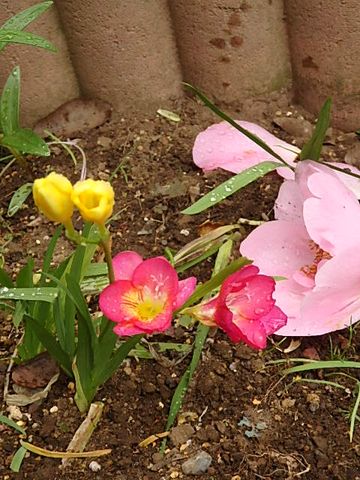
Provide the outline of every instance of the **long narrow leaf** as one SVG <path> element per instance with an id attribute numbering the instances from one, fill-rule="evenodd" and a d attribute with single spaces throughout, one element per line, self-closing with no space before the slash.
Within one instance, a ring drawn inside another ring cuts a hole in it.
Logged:
<path id="1" fill-rule="evenodd" d="M 20 69 L 17 65 L 10 74 L 3 89 L 0 104 L 0 111 L 1 125 L 4 135 L 10 135 L 19 128 L 19 113 L 20 91 Z"/>
<path id="2" fill-rule="evenodd" d="M 27 320 L 31 325 L 31 327 L 34 331 L 42 344 L 53 358 L 56 360 L 66 373 L 68 376 L 72 377 L 71 360 L 68 355 L 61 347 L 59 343 L 53 335 L 48 332 L 38 320 L 34 318 L 28 317 Z"/>
<path id="3" fill-rule="evenodd" d="M 60 237 L 63 231 L 63 226 L 58 226 L 53 235 L 46 250 L 43 261 L 42 270 L 42 274 L 39 282 L 39 286 L 44 286 L 46 283 L 47 278 L 46 275 L 49 271 L 51 263 L 58 240 Z M 48 3 L 53 3 L 51 2 L 45 2 Z"/>
<path id="4" fill-rule="evenodd" d="M 10 300 L 17 301 L 15 300 L 34 301 L 43 301 L 52 303 L 58 295 L 58 288 L 46 287 L 22 288 L 14 288 L 2 287 L 0 290 L 0 299 L 6 300 Z"/>
<path id="5" fill-rule="evenodd" d="M 283 371 L 284 374 L 289 374 L 320 369 L 325 369 L 348 368 L 360 368 L 360 362 L 352 361 L 333 360 L 335 361 L 328 360 L 330 361 L 313 361 L 305 364 L 292 367 Z"/>
<path id="6" fill-rule="evenodd" d="M 95 365 L 94 381 L 94 386 L 102 385 L 104 383 L 112 376 L 122 363 L 130 352 L 142 338 L 142 335 L 135 335 L 121 345 L 115 352 L 112 357 L 106 365 Z"/>
<path id="7" fill-rule="evenodd" d="M 323 105 L 318 117 L 317 123 L 311 138 L 303 147 L 300 153 L 300 160 L 319 160 L 320 156 L 327 130 L 329 126 L 330 122 L 330 115 L 331 111 L 332 99 L 328 98 Z"/>
<path id="8" fill-rule="evenodd" d="M 14 472 L 18 473 L 20 471 L 23 460 L 27 451 L 23 446 L 20 446 L 16 452 L 13 457 L 10 465 L 10 469 Z"/>
<path id="9" fill-rule="evenodd" d="M 32 183 L 25 183 L 18 188 L 12 196 L 9 204 L 7 212 L 7 216 L 10 217 L 14 215 L 18 212 L 25 202 L 30 194 L 32 190 Z"/>
<path id="10" fill-rule="evenodd" d="M 0 415 L 0 423 L 2 423 L 16 430 L 22 434 L 24 435 L 26 433 L 24 429 L 11 419 L 9 417 L 2 415 Z"/>
<path id="11" fill-rule="evenodd" d="M 42 37 L 28 32 L 24 32 L 15 30 L 6 29 L 0 29 L 0 44 L 10 44 L 8 43 L 23 44 L 39 47 L 56 53 L 56 48 L 48 41 Z"/>
<path id="12" fill-rule="evenodd" d="M 0 30 L 15 30 L 17 31 L 22 30 L 37 18 L 54 3 L 51 1 L 46 1 L 41 3 L 34 5 L 25 10 L 20 12 L 9 19 L 0 27 Z M 7 43 L 0 43 L 0 51 L 5 47 Z"/>
<path id="13" fill-rule="evenodd" d="M 249 168 L 238 174 L 232 177 L 202 197 L 192 205 L 181 212 L 184 214 L 191 215 L 199 213 L 219 203 L 223 200 L 259 178 L 281 166 L 278 162 L 266 161 Z"/>
<path id="14" fill-rule="evenodd" d="M 11 279 L 8 274 L 7 274 L 3 268 L 0 268 L 0 285 L 7 288 L 12 288 L 14 285 Z"/>
<path id="15" fill-rule="evenodd" d="M 239 125 L 230 117 L 213 104 L 202 92 L 193 86 L 187 83 L 184 83 L 185 86 L 199 97 L 205 105 L 213 111 L 217 115 L 221 118 L 226 121 L 243 134 L 259 146 L 268 153 L 277 159 L 283 164 L 288 165 L 286 161 L 279 155 L 268 146 L 265 142 L 255 135 L 250 132 Z"/>

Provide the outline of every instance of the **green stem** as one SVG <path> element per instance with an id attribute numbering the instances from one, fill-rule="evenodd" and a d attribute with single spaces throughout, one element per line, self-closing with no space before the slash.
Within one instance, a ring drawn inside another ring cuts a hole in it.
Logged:
<path id="1" fill-rule="evenodd" d="M 111 249 L 111 238 L 109 230 L 108 231 L 104 225 L 99 225 L 99 230 L 101 237 L 101 238 L 100 242 L 104 250 L 105 256 L 105 260 L 107 264 L 108 270 L 108 274 L 109 282 L 112 283 L 115 281 L 115 277 L 112 260 Z"/>

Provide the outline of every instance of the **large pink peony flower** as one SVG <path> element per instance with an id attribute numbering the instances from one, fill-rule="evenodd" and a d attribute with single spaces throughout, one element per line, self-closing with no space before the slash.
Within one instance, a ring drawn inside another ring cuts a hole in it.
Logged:
<path id="1" fill-rule="evenodd" d="M 297 165 L 294 180 L 285 181 L 280 189 L 275 208 L 275 220 L 256 228 L 242 243 L 240 249 L 241 253 L 254 261 L 259 267 L 262 273 L 286 278 L 276 283 L 275 296 L 277 304 L 288 315 L 288 323 L 276 333 L 283 335 L 297 336 L 322 334 L 341 329 L 359 320 L 360 312 L 360 206 L 355 196 L 329 167 L 310 161 L 303 161 Z"/>
<path id="2" fill-rule="evenodd" d="M 285 314 L 275 305 L 275 301 L 272 297 L 276 283 L 271 276 L 259 275 L 259 269 L 253 265 L 244 267 L 227 278 L 222 285 L 219 294 L 214 298 L 186 310 L 190 314 L 203 323 L 209 326 L 218 326 L 227 333 L 231 340 L 236 343 L 242 341 L 254 348 L 261 349 L 266 348 L 266 337 L 285 325 L 287 319 Z"/>
<path id="3" fill-rule="evenodd" d="M 100 308 L 106 317 L 117 323 L 113 331 L 120 336 L 128 336 L 143 333 L 149 334 L 164 331 L 170 327 L 174 311 L 181 307 L 195 289 L 196 283 L 196 278 L 192 277 L 179 281 L 176 271 L 164 257 L 157 257 L 145 260 L 135 252 L 125 251 L 115 256 L 113 262 L 115 277 L 115 282 L 106 287 L 100 295 L 99 302 Z"/>

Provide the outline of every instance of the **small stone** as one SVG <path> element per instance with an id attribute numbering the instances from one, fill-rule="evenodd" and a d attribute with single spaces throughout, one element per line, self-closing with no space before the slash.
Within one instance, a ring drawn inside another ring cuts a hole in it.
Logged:
<path id="1" fill-rule="evenodd" d="M 101 466 L 98 462 L 94 461 L 91 461 L 89 465 L 89 469 L 93 472 L 99 472 L 101 470 Z"/>
<path id="2" fill-rule="evenodd" d="M 194 428 L 189 424 L 183 424 L 175 427 L 171 430 L 170 434 L 170 438 L 172 442 L 175 446 L 178 446 L 185 443 L 195 432 Z"/>
<path id="3" fill-rule="evenodd" d="M 306 395 L 306 400 L 309 404 L 309 408 L 312 413 L 319 409 L 320 405 L 320 396 L 314 393 L 310 393 Z"/>
<path id="4" fill-rule="evenodd" d="M 9 413 L 9 418 L 14 420 L 17 421 L 22 419 L 22 413 L 19 407 L 17 406 L 10 405 L 7 409 L 7 410 Z"/>
<path id="5" fill-rule="evenodd" d="M 59 409 L 58 408 L 57 406 L 54 406 L 50 408 L 49 412 L 52 413 L 57 413 Z"/>
<path id="6" fill-rule="evenodd" d="M 173 471 L 172 473 L 171 471 L 170 478 L 174 479 L 179 477 L 180 473 L 177 471 Z"/>
<path id="7" fill-rule="evenodd" d="M 281 404 L 284 409 L 292 408 L 295 405 L 296 401 L 295 399 L 290 398 L 286 398 L 282 400 Z"/>
<path id="8" fill-rule="evenodd" d="M 97 144 L 105 149 L 109 149 L 110 148 L 112 143 L 112 139 L 108 137 L 104 136 L 100 136 L 97 141 Z"/>
<path id="9" fill-rule="evenodd" d="M 191 457 L 182 464 L 182 470 L 185 475 L 200 475 L 206 473 L 212 462 L 212 457 L 208 453 L 204 451 L 200 451 L 195 455 Z"/>

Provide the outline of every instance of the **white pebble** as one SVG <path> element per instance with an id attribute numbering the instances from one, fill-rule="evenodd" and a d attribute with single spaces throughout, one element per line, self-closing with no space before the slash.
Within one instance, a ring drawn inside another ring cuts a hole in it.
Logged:
<path id="1" fill-rule="evenodd" d="M 101 470 L 101 466 L 98 462 L 94 461 L 91 461 L 89 465 L 89 469 L 93 472 L 99 472 Z"/>
<path id="2" fill-rule="evenodd" d="M 50 408 L 49 412 L 52 413 L 57 413 L 58 411 L 58 407 L 56 406 L 54 406 Z"/>

